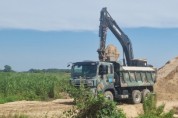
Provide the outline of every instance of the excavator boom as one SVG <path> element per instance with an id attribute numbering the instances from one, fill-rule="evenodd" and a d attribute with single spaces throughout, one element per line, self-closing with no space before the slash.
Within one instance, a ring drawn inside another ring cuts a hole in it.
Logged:
<path id="1" fill-rule="evenodd" d="M 100 23 L 99 30 L 100 44 L 100 48 L 98 49 L 99 59 L 101 61 L 106 61 L 106 57 L 105 53 L 106 43 L 107 29 L 109 28 L 111 31 L 113 33 L 120 43 L 123 49 L 124 54 L 126 58 L 127 66 L 139 65 L 138 66 L 140 65 L 140 64 L 137 64 L 141 62 L 141 64 L 142 65 L 143 65 L 141 60 L 135 60 L 134 57 L 132 46 L 132 44 L 130 40 L 126 34 L 121 30 L 115 21 L 108 12 L 106 7 L 101 10 L 100 17 Z M 145 64 L 145 61 L 144 62 Z"/>

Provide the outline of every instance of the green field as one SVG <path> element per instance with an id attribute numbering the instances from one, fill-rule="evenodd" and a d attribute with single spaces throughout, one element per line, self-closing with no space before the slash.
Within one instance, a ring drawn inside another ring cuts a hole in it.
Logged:
<path id="1" fill-rule="evenodd" d="M 64 97 L 61 93 L 63 92 L 66 86 L 68 86 L 69 74 L 64 72 L 58 73 L 17 73 L 13 72 L 9 73 L 5 72 L 0 72 L 0 103 L 2 103 L 20 100 L 47 100 L 56 98 L 60 98 Z"/>

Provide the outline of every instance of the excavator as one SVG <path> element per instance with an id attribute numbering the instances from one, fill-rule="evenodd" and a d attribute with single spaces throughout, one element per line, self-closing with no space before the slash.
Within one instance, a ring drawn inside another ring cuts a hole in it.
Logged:
<path id="1" fill-rule="evenodd" d="M 125 63 L 125 59 L 123 59 L 123 65 L 132 66 L 147 66 L 147 61 L 144 59 L 134 59 L 134 57 L 132 45 L 131 41 L 127 35 L 121 30 L 115 21 L 108 12 L 106 7 L 101 10 L 100 17 L 100 23 L 99 30 L 100 44 L 100 48 L 98 49 L 99 59 L 101 61 L 106 61 L 107 58 L 105 52 L 106 39 L 107 31 L 108 27 L 115 36 L 122 46 L 124 54 L 125 54 L 126 59 L 127 63 Z"/>
<path id="2" fill-rule="evenodd" d="M 106 8 L 103 8 L 100 13 L 100 24 L 99 28 L 100 46 L 97 51 L 99 55 L 99 61 L 85 61 L 72 63 L 71 73 L 71 77 L 70 82 L 73 86 L 80 87 L 81 84 L 84 84 L 87 88 L 88 86 L 95 96 L 98 93 L 103 93 L 106 98 L 110 100 L 116 100 L 116 101 L 120 100 L 127 99 L 131 101 L 135 104 L 143 102 L 146 96 L 151 93 L 154 93 L 153 86 L 156 81 L 156 70 L 154 67 L 147 65 L 147 61 L 143 59 L 134 59 L 132 44 L 128 37 L 119 27 L 108 12 Z M 117 51 L 116 47 L 112 45 L 106 46 L 106 37 L 108 28 L 110 29 L 122 46 L 126 61 L 126 63 L 124 58 L 122 63 L 118 62 L 117 60 L 119 56 L 119 52 Z"/>

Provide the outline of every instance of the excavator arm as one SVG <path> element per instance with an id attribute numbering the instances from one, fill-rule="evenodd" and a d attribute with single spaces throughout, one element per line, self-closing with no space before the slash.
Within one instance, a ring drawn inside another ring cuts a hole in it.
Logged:
<path id="1" fill-rule="evenodd" d="M 104 8 L 101 10 L 100 17 L 100 23 L 99 30 L 100 44 L 100 48 L 98 49 L 99 59 L 100 61 L 104 61 L 106 60 L 105 49 L 106 41 L 107 31 L 108 27 L 111 31 L 113 33 L 120 43 L 123 49 L 124 54 L 126 58 L 127 66 L 132 66 L 137 64 L 133 63 L 136 62 L 134 59 L 133 51 L 132 46 L 132 44 L 130 40 L 126 34 L 121 30 L 117 24 L 113 19 L 109 13 L 108 13 L 106 8 Z"/>

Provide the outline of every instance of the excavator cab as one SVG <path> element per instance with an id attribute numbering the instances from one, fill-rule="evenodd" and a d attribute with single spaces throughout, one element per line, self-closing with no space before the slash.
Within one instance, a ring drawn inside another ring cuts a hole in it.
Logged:
<path id="1" fill-rule="evenodd" d="M 132 62 L 132 66 L 143 67 L 149 66 L 147 64 L 147 60 L 145 59 L 133 59 Z"/>

